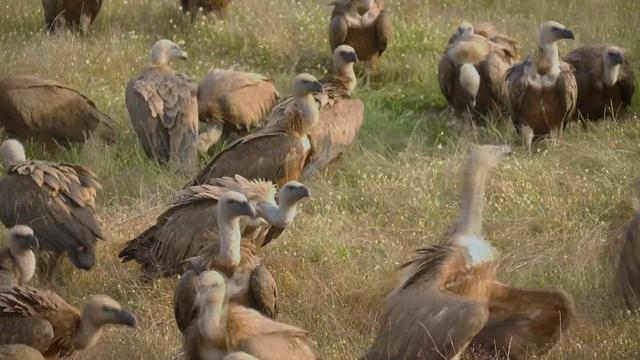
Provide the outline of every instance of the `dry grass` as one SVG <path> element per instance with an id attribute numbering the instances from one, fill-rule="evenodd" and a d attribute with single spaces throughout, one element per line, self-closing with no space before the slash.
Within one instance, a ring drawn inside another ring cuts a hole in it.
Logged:
<path id="1" fill-rule="evenodd" d="M 452 27 L 463 20 L 492 20 L 523 43 L 525 53 L 531 49 L 539 21 L 553 18 L 574 29 L 579 40 L 562 48 L 593 41 L 612 41 L 637 53 L 640 48 L 636 29 L 640 19 L 640 3 L 635 0 L 532 1 L 496 0 L 388 0 L 397 31 L 395 42 L 384 57 L 372 91 L 358 91 L 357 96 L 365 99 L 367 114 L 359 145 L 350 156 L 310 183 L 314 195 L 292 227 L 265 252 L 277 278 L 281 296 L 281 319 L 307 328 L 318 342 L 318 353 L 325 359 L 355 359 L 372 339 L 387 280 L 396 266 L 409 257 L 411 249 L 431 243 L 450 227 L 458 209 L 458 168 L 473 143 L 518 143 L 508 120 L 497 119 L 493 125 L 469 134 L 458 134 L 446 125 L 449 117 L 435 79 L 435 65 Z M 37 0 L 4 0 L 0 6 L 0 74 L 32 73 L 67 83 L 82 91 L 120 122 L 119 143 L 109 149 L 94 145 L 47 154 L 38 144 L 28 144 L 32 157 L 76 161 L 94 167 L 106 185 L 100 201 L 108 240 L 101 246 L 98 266 L 91 272 L 78 272 L 67 266 L 63 283 L 52 287 L 75 305 L 94 292 L 109 294 L 134 310 L 142 320 L 139 331 L 109 330 L 97 346 L 77 357 L 81 359 L 169 359 L 180 353 L 180 337 L 173 319 L 171 302 L 174 280 L 162 280 L 150 287 L 137 284 L 138 268 L 118 263 L 115 255 L 123 243 L 149 225 L 176 188 L 186 182 L 188 176 L 177 176 L 146 159 L 130 127 L 123 100 L 125 83 L 145 64 L 148 46 L 163 36 L 180 42 L 189 53 L 192 61 L 175 67 L 197 78 L 213 67 L 234 67 L 273 75 L 284 93 L 293 74 L 305 70 L 322 77 L 329 62 L 326 26 L 329 10 L 324 1 L 262 0 L 237 0 L 232 4 L 229 19 L 223 23 L 204 18 L 193 27 L 178 9 L 177 0 L 108 0 L 89 36 L 60 35 L 51 37 L 43 34 L 42 12 Z M 631 359 L 640 352 L 637 330 L 640 320 L 622 311 L 612 275 L 622 227 L 632 213 L 626 202 L 629 184 L 640 169 L 640 126 L 633 114 L 618 123 L 609 121 L 586 127 L 572 126 L 560 146 L 530 157 L 519 154 L 505 161 L 490 183 L 485 233 L 503 253 L 501 279 L 518 285 L 560 287 L 575 295 L 580 319 L 547 359 Z"/>

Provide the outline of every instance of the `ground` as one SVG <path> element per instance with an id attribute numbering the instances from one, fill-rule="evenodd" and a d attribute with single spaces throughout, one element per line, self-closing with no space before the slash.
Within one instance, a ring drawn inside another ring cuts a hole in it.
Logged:
<path id="1" fill-rule="evenodd" d="M 631 0 L 534 1 L 488 0 L 387 0 L 397 34 L 368 90 L 358 89 L 354 95 L 366 103 L 366 119 L 354 151 L 308 184 L 314 193 L 294 224 L 264 252 L 280 287 L 281 320 L 306 328 L 317 342 L 317 352 L 323 359 L 356 359 L 373 339 L 379 310 L 394 269 L 411 256 L 412 249 L 431 244 L 450 228 L 458 212 L 460 165 L 474 143 L 513 144 L 516 154 L 503 162 L 489 183 L 484 233 L 503 254 L 499 277 L 504 281 L 521 286 L 562 288 L 575 298 L 579 320 L 546 358 L 551 359 L 633 359 L 640 352 L 639 319 L 622 310 L 614 273 L 623 227 L 633 214 L 629 201 L 640 166 L 640 124 L 635 113 L 640 111 L 638 96 L 629 114 L 615 121 L 570 126 L 559 146 L 540 145 L 533 156 L 526 156 L 508 118 L 492 119 L 486 127 L 461 133 L 449 125 L 452 115 L 440 93 L 436 78 L 436 64 L 448 37 L 460 21 L 490 21 L 522 43 L 523 54 L 531 53 L 540 21 L 554 19 L 575 31 L 576 41 L 562 43 L 561 53 L 590 42 L 613 42 L 637 54 L 640 47 L 637 25 L 640 21 L 640 2 Z M 140 329 L 109 329 L 95 348 L 78 355 L 77 359 L 174 359 L 181 353 L 180 335 L 174 322 L 171 302 L 175 280 L 164 280 L 148 286 L 138 282 L 139 268 L 133 264 L 120 264 L 116 255 L 123 243 L 150 225 L 177 188 L 185 184 L 191 175 L 174 175 L 164 167 L 147 160 L 130 125 L 124 103 L 125 83 L 145 66 L 149 47 L 159 38 L 169 38 L 181 44 L 191 57 L 187 63 L 175 62 L 175 67 L 196 79 L 215 66 L 262 72 L 274 78 L 285 95 L 294 74 L 305 71 L 321 77 L 331 68 L 327 31 L 330 8 L 325 0 L 234 0 L 225 22 L 201 17 L 193 26 L 178 8 L 178 0 L 105 0 L 103 10 L 86 36 L 46 34 L 39 0 L 4 0 L 0 6 L 0 74 L 28 73 L 50 78 L 79 89 L 119 123 L 116 146 L 89 145 L 48 153 L 37 143 L 26 144 L 32 158 L 75 161 L 92 167 L 101 177 L 105 188 L 99 197 L 100 215 L 109 238 L 99 248 L 98 265 L 90 272 L 74 271 L 67 263 L 62 281 L 52 287 L 71 303 L 80 305 L 89 294 L 106 293 L 134 311 L 140 319 Z"/>

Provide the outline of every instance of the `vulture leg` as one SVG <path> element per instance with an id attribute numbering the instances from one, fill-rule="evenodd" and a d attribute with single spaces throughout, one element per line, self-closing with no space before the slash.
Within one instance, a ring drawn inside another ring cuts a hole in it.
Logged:
<path id="1" fill-rule="evenodd" d="M 534 132 L 532 128 L 528 125 L 524 123 L 523 122 L 520 126 L 520 131 L 522 135 L 523 143 L 524 146 L 529 154 L 532 154 L 532 145 L 534 137 Z"/>
<path id="2" fill-rule="evenodd" d="M 80 30 L 82 35 L 85 35 L 88 31 L 89 26 L 91 23 L 91 16 L 85 13 L 83 13 L 80 17 Z"/>
<path id="3" fill-rule="evenodd" d="M 375 53 L 365 62 L 365 66 L 364 73 L 365 73 L 364 84 L 365 89 L 370 89 L 371 75 L 375 70 L 378 62 L 379 54 Z"/>
<path id="4" fill-rule="evenodd" d="M 217 122 L 210 125 L 208 129 L 201 133 L 198 137 L 198 150 L 200 154 L 206 154 L 209 148 L 219 141 L 222 135 L 223 130 L 223 126 Z"/>

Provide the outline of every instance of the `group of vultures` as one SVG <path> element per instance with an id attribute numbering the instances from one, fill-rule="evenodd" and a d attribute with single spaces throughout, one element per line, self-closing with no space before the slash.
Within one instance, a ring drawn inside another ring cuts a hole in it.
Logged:
<path id="1" fill-rule="evenodd" d="M 174 304 L 176 325 L 183 335 L 184 358 L 191 360 L 232 359 L 291 360 L 316 359 L 313 342 L 306 330 L 277 321 L 279 292 L 275 280 L 261 257 L 261 249 L 276 239 L 295 220 L 300 203 L 311 196 L 310 190 L 298 180 L 312 177 L 344 154 L 356 139 L 364 118 L 364 103 L 350 97 L 356 85 L 355 62 L 364 61 L 366 82 L 392 39 L 392 23 L 380 0 L 335 0 L 330 18 L 329 40 L 333 54 L 333 72 L 320 80 L 307 73 L 293 77 L 291 95 L 281 96 L 270 78 L 260 74 L 220 69 L 212 70 L 198 83 L 172 69 L 171 62 L 188 56 L 175 42 L 160 39 L 150 49 L 150 64 L 123 88 L 130 121 L 148 157 L 179 171 L 190 171 L 220 138 L 235 137 L 175 197 L 153 225 L 124 245 L 119 254 L 121 261 L 139 263 L 143 284 L 164 277 L 176 277 Z M 97 244 L 106 237 L 96 212 L 96 195 L 101 189 L 99 177 L 86 166 L 26 159 L 21 139 L 51 144 L 92 141 L 114 143 L 116 123 L 85 96 L 68 86 L 33 76 L 12 74 L 0 79 L 0 125 L 7 137 L 0 146 L 0 153 L 6 173 L 0 180 L 0 219 L 9 230 L 7 245 L 0 254 L 0 360 L 62 359 L 97 343 L 103 325 L 137 326 L 136 316 L 106 295 L 91 296 L 79 310 L 52 291 L 27 286 L 38 268 L 42 282 L 55 280 L 61 262 L 67 257 L 77 269 L 90 270 L 95 265 Z M 573 297 L 559 289 L 515 288 L 496 279 L 500 254 L 481 234 L 485 184 L 491 172 L 512 149 L 508 146 L 482 145 L 471 151 L 464 168 L 461 210 L 453 231 L 439 244 L 420 249 L 398 271 L 379 318 L 379 332 L 362 359 L 522 359 L 548 353 L 575 318 Z M 557 22 L 546 22 L 540 27 L 538 47 L 533 55 L 520 62 L 518 43 L 488 23 L 462 23 L 449 40 L 437 70 L 441 89 L 462 126 L 482 122 L 488 114 L 507 110 L 529 151 L 534 140 L 549 135 L 556 138 L 573 118 L 596 119 L 608 114 L 616 117 L 631 101 L 636 81 L 623 49 L 612 45 L 591 45 L 576 49 L 562 59 L 556 42 L 574 38 L 574 33 Z M 102 0 L 43 0 L 48 31 L 87 31 L 101 8 Z M 618 272 L 627 305 L 633 310 L 640 291 L 640 218 L 630 223 Z M 213 10 L 223 17 L 231 0 L 181 0 L 181 7 L 192 16 Z"/>

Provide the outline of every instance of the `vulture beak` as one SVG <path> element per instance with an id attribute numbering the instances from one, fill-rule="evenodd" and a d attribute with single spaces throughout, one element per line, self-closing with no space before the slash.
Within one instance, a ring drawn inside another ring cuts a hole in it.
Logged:
<path id="1" fill-rule="evenodd" d="M 188 55 L 186 51 L 181 51 L 179 55 L 179 58 L 186 61 L 187 59 L 188 61 Z"/>
<path id="2" fill-rule="evenodd" d="M 313 81 L 315 82 L 311 83 L 311 92 L 315 93 L 319 93 L 322 94 L 323 92 L 323 88 L 322 84 L 318 81 Z"/>
<path id="3" fill-rule="evenodd" d="M 130 312 L 126 310 L 122 309 L 117 312 L 116 316 L 116 320 L 118 324 L 120 324 L 135 328 L 137 327 L 137 321 L 134 315 Z"/>
<path id="4" fill-rule="evenodd" d="M 612 52 L 608 54 L 610 60 L 613 65 L 619 65 L 624 64 L 624 58 L 622 54 L 617 52 Z"/>
<path id="5" fill-rule="evenodd" d="M 308 198 L 312 197 L 311 196 L 310 190 L 306 187 L 301 187 L 300 190 L 301 190 L 300 195 L 301 195 L 301 199 Z"/>
<path id="6" fill-rule="evenodd" d="M 242 204 L 242 206 L 241 215 L 245 215 L 249 217 L 253 220 L 257 219 L 256 218 L 256 213 L 253 207 L 250 203 L 246 202 Z"/>
<path id="7" fill-rule="evenodd" d="M 27 243 L 27 248 L 28 248 L 35 251 L 39 249 L 39 242 L 36 236 L 35 235 L 31 235 L 28 240 Z"/>
<path id="8" fill-rule="evenodd" d="M 557 32 L 557 39 L 569 39 L 573 40 L 575 39 L 574 34 L 571 30 L 567 29 L 559 29 Z"/>
<path id="9" fill-rule="evenodd" d="M 352 62 L 354 63 L 358 61 L 358 58 L 356 53 L 354 52 L 348 52 L 343 55 L 343 59 L 347 62 Z"/>

